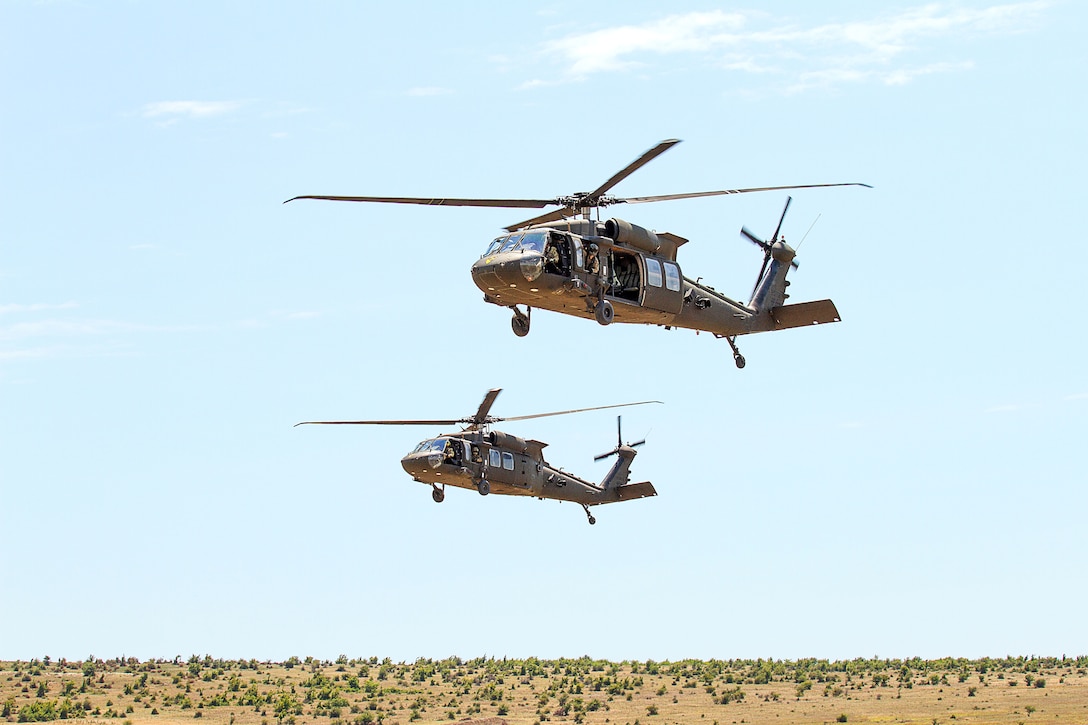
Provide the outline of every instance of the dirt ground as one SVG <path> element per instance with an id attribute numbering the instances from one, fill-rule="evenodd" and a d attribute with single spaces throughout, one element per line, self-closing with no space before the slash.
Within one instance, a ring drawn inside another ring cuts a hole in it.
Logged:
<path id="1" fill-rule="evenodd" d="M 420 660 L 410 663 L 341 657 L 334 662 L 295 658 L 279 663 L 193 657 L 186 660 L 115 660 L 0 662 L 0 700 L 6 722 L 27 722 L 75 719 L 86 725 L 175 725 L 196 719 L 207 725 L 398 725 L 473 721 L 474 725 L 530 725 L 544 722 L 595 725 L 637 725 L 775 723 L 901 723 L 973 725 L 988 723 L 1088 723 L 1088 658 L 1016 658 L 994 659 L 799 661 L 757 660 L 616 663 L 586 658 L 555 660 Z"/>

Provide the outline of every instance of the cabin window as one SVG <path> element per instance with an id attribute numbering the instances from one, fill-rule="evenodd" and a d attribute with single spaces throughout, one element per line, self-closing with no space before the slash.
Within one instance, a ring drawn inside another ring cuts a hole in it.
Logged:
<path id="1" fill-rule="evenodd" d="M 581 245 L 577 239 L 572 239 L 574 250 L 576 267 L 583 270 L 583 250 Z"/>
<path id="2" fill-rule="evenodd" d="M 673 291 L 680 291 L 681 287 L 680 280 L 680 273 L 678 267 L 674 264 L 665 261 L 664 268 L 667 289 Z"/>
<path id="3" fill-rule="evenodd" d="M 497 468 L 501 466 L 500 451 L 493 449 L 489 449 L 489 466 L 493 468 Z"/>
<path id="4" fill-rule="evenodd" d="M 650 286 L 657 287 L 662 287 L 662 276 L 661 265 L 659 261 L 648 257 L 645 259 L 647 275 L 647 282 Z"/>
<path id="5" fill-rule="evenodd" d="M 514 459 L 512 453 L 506 452 L 502 452 L 502 467 L 507 470 L 514 470 Z"/>

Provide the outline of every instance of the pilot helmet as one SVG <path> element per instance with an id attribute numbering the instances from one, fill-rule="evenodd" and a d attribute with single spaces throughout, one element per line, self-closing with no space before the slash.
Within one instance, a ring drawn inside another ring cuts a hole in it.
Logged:
<path id="1" fill-rule="evenodd" d="M 588 252 L 592 254 L 596 254 L 598 252 L 598 248 L 597 244 L 593 243 L 591 243 L 588 247 Z"/>

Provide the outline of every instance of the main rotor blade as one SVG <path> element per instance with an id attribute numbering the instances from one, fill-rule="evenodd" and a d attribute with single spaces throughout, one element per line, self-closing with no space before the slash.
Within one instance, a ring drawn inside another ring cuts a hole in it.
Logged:
<path id="1" fill-rule="evenodd" d="M 590 411 L 624 407 L 655 403 L 661 405 L 662 401 L 651 400 L 631 403 L 601 406 L 569 410 L 530 415 L 494 419 L 497 421 L 516 421 L 569 414 Z"/>
<path id="2" fill-rule="evenodd" d="M 762 187 L 687 193 L 637 197 L 631 197 L 614 200 L 618 203 L 642 203 L 713 196 L 738 194 L 756 192 L 786 190 L 846 186 L 860 186 L 868 188 L 874 188 L 870 185 L 856 182 L 844 183 L 799 185 Z"/>
<path id="3" fill-rule="evenodd" d="M 563 208 L 550 212 L 516 224 L 505 227 L 505 230 L 511 232 L 531 226 L 535 224 L 540 224 L 573 216 L 577 213 L 569 206 L 564 206 Z"/>
<path id="4" fill-rule="evenodd" d="M 678 139 L 669 139 L 661 142 L 646 152 L 623 169 L 615 174 L 595 190 L 587 195 L 588 200 L 595 205 L 596 199 L 650 161 L 681 141 Z"/>
<path id="5" fill-rule="evenodd" d="M 306 421 L 295 424 L 295 427 L 312 424 L 319 425 L 421 425 L 434 426 L 455 425 L 464 422 L 463 420 L 356 420 L 354 421 Z"/>
<path id="6" fill-rule="evenodd" d="M 546 206 L 562 203 L 554 199 L 550 200 L 528 199 L 482 199 L 460 198 L 427 198 L 405 197 L 351 196 L 303 195 L 288 199 L 285 203 L 300 199 L 309 199 L 339 201 L 407 204 L 447 206 L 495 207 L 508 208 L 542 208 Z"/>
<path id="7" fill-rule="evenodd" d="M 490 410 L 502 389 L 491 389 L 485 396 L 478 409 L 475 415 L 469 422 L 476 426 L 480 426 L 487 422 L 488 418 L 488 414 Z"/>

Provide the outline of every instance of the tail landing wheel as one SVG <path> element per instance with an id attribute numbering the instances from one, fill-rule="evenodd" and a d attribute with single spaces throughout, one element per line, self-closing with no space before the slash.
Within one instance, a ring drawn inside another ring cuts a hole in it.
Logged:
<path id="1" fill-rule="evenodd" d="M 519 337 L 524 337 L 529 333 L 530 327 L 531 308 L 527 308 L 528 314 L 523 313 L 515 306 L 511 306 L 514 314 L 511 320 L 511 326 L 515 335 Z"/>
<path id="2" fill-rule="evenodd" d="M 588 505 L 582 504 L 584 510 L 587 516 L 588 523 L 593 526 L 596 522 L 595 518 L 590 512 Z"/>
<path id="3" fill-rule="evenodd" d="M 743 369 L 746 364 L 746 360 L 740 353 L 735 342 L 735 336 L 727 336 L 726 339 L 732 349 L 736 367 L 739 369 Z"/>

